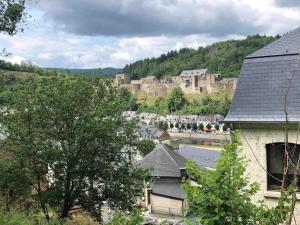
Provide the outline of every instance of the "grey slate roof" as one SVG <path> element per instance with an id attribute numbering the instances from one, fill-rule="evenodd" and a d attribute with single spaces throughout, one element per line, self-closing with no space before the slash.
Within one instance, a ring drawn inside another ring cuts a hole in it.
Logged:
<path id="1" fill-rule="evenodd" d="M 143 158 L 140 162 L 141 165 L 147 167 L 151 167 L 153 168 L 152 172 L 152 176 L 159 177 L 170 177 L 179 178 L 181 177 L 180 168 L 185 168 L 187 160 L 183 157 L 177 153 L 167 148 L 165 145 L 159 144 L 154 150 Z"/>
<path id="2" fill-rule="evenodd" d="M 259 122 L 268 123 L 281 122 L 285 121 L 284 107 L 285 103 L 285 96 L 288 90 L 288 96 L 287 107 L 289 115 L 287 119 L 291 122 L 300 122 L 300 61 L 299 57 L 300 47 L 300 27 L 262 49 L 246 57 L 241 70 L 240 76 L 230 110 L 224 121 L 234 123 L 250 122 L 248 123 Z M 288 53 L 284 53 L 284 49 L 288 49 Z"/>
<path id="3" fill-rule="evenodd" d="M 194 147 L 188 146 L 180 146 L 178 152 L 181 155 L 186 159 L 195 161 L 198 166 L 205 168 L 213 168 L 215 167 L 217 162 L 221 155 L 221 152 L 219 151 L 211 150 L 203 148 Z"/>
<path id="4" fill-rule="evenodd" d="M 182 185 L 180 182 L 172 180 L 162 180 L 158 181 L 155 181 L 152 188 L 152 193 L 175 198 L 182 199 L 184 199 L 184 192 L 182 186 Z"/>
<path id="5" fill-rule="evenodd" d="M 202 75 L 207 73 L 208 69 L 199 69 L 197 70 L 187 70 L 181 71 L 183 72 L 179 75 L 182 76 L 191 76 L 198 75 Z"/>
<path id="6" fill-rule="evenodd" d="M 284 35 L 279 39 L 270 44 L 265 47 L 246 57 L 247 58 L 255 57 L 270 56 L 282 55 L 291 54 L 299 54 L 300 50 L 300 27 Z"/>

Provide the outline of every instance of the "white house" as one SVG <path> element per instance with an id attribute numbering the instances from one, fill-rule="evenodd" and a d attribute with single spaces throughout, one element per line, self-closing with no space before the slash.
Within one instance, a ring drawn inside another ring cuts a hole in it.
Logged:
<path id="1" fill-rule="evenodd" d="M 275 204 L 280 192 L 283 176 L 283 168 L 286 160 L 291 161 L 288 171 L 287 179 L 284 185 L 290 185 L 294 170 L 293 164 L 298 161 L 300 154 L 300 147 L 298 139 L 298 128 L 300 121 L 300 60 L 299 56 L 300 50 L 300 28 L 288 33 L 279 39 L 245 58 L 241 71 L 237 87 L 230 111 L 224 121 L 231 124 L 232 128 L 240 130 L 244 149 L 244 153 L 250 161 L 247 170 L 247 175 L 251 182 L 257 182 L 261 185 L 258 193 L 253 197 L 253 201 L 264 200 L 271 206 Z M 286 116 L 288 123 L 288 138 L 289 146 L 288 150 L 290 157 L 288 160 L 284 150 Z M 299 225 L 300 221 L 300 202 L 298 201 L 296 205 L 295 215 Z M 300 174 L 298 174 L 298 190 L 300 190 Z M 300 192 L 297 197 L 300 199 Z"/>

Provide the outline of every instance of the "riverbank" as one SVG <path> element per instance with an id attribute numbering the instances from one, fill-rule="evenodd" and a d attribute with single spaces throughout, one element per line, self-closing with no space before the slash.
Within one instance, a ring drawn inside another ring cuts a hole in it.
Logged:
<path id="1" fill-rule="evenodd" d="M 174 132 L 168 132 L 172 139 L 176 138 L 193 139 L 201 139 L 218 140 L 222 141 L 223 140 L 229 140 L 230 137 L 229 134 L 225 134 L 207 133 L 194 133 Z"/>

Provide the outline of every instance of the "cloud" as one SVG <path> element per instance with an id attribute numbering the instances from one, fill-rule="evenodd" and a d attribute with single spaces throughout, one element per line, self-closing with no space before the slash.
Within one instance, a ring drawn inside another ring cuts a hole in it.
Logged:
<path id="1" fill-rule="evenodd" d="M 275 0 L 275 2 L 278 6 L 285 7 L 300 7 L 300 1 L 298 0 Z"/>
<path id="2" fill-rule="evenodd" d="M 80 35 L 97 36 L 101 35 L 108 36 L 147 36 L 176 35 L 209 34 L 213 36 L 223 36 L 231 34 L 235 34 L 242 35 L 261 32 L 265 29 L 264 25 L 255 23 L 257 16 L 256 10 L 249 8 L 247 1 L 229 0 L 216 0 L 212 1 L 202 0 L 153 0 L 149 1 L 139 0 L 113 0 L 109 1 L 105 0 L 50 0 L 41 0 L 38 6 L 45 13 L 45 17 L 54 21 L 58 30 L 63 30 L 69 33 Z"/>

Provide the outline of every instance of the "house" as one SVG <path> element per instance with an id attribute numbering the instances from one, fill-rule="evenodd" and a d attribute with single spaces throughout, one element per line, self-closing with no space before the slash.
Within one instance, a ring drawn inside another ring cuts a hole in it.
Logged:
<path id="1" fill-rule="evenodd" d="M 149 208 L 151 213 L 156 213 L 172 215 L 183 215 L 185 207 L 184 194 L 182 187 L 182 181 L 184 177 L 186 169 L 186 164 L 187 160 L 183 157 L 177 153 L 169 149 L 165 145 L 159 144 L 153 151 L 147 155 L 141 160 L 140 164 L 145 167 L 153 168 L 152 175 L 155 179 L 152 185 L 152 188 L 146 190 L 145 194 L 144 207 Z"/>
<path id="2" fill-rule="evenodd" d="M 292 161 L 296 163 L 300 155 L 300 146 L 298 143 L 298 129 L 300 118 L 300 28 L 297 28 L 274 42 L 246 57 L 244 60 L 235 94 L 233 100 L 230 110 L 224 122 L 231 124 L 232 128 L 240 130 L 245 155 L 250 161 L 247 168 L 247 175 L 251 182 L 257 182 L 261 185 L 258 193 L 253 197 L 253 201 L 264 200 L 271 206 L 275 205 L 282 184 L 283 172 L 283 166 L 287 159 L 284 149 L 285 138 L 286 134 L 284 128 L 287 124 L 288 130 L 289 152 L 293 151 L 293 154 L 289 154 Z M 288 179 L 284 185 L 288 185 L 291 181 L 292 175 L 294 171 L 294 167 L 290 166 L 288 173 Z M 296 217 L 300 222 L 300 202 L 298 201 L 296 205 Z M 298 190 L 300 190 L 300 174 L 298 174 Z M 297 195 L 300 200 L 300 193 Z"/>
<path id="3" fill-rule="evenodd" d="M 141 139 L 148 139 L 152 140 L 157 144 L 158 144 L 166 140 L 168 140 L 171 138 L 167 131 L 163 131 L 161 130 L 154 125 L 141 125 L 141 133 L 140 135 Z"/>
<path id="4" fill-rule="evenodd" d="M 182 185 L 185 178 L 189 178 L 186 172 L 186 164 L 188 160 L 194 160 L 201 168 L 212 169 L 215 165 L 220 155 L 220 152 L 197 148 L 193 147 L 183 146 L 180 147 L 179 151 L 174 151 L 165 146 L 166 145 L 159 144 L 154 150 L 143 158 L 140 162 L 141 165 L 145 167 L 152 168 L 152 174 L 154 181 L 150 188 L 146 188 L 144 200 L 142 204 L 144 207 L 149 209 L 151 213 L 157 213 L 161 214 L 182 216 L 186 207 L 185 197 Z"/>

